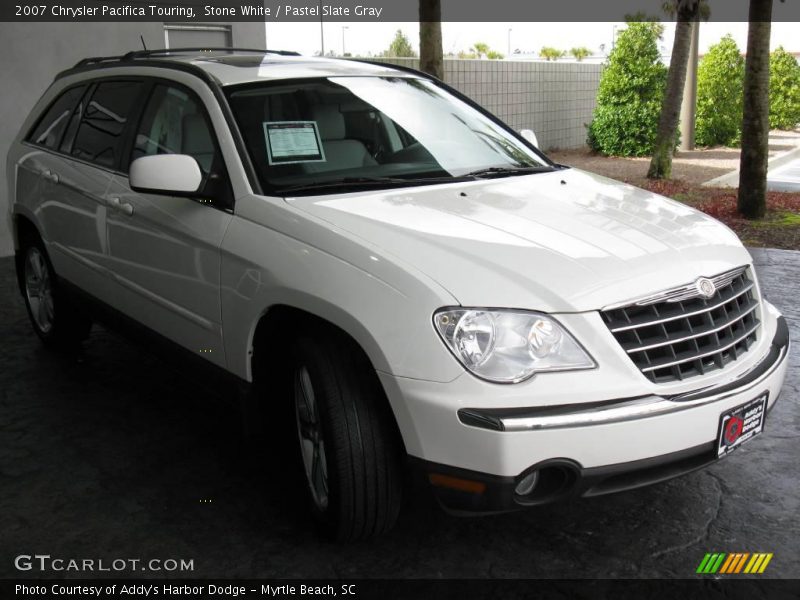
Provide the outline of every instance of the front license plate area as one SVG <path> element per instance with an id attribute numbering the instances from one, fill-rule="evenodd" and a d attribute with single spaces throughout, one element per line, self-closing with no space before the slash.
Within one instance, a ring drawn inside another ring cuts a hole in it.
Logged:
<path id="1" fill-rule="evenodd" d="M 728 454 L 763 431 L 767 407 L 768 393 L 765 393 L 755 399 L 727 411 L 721 415 L 717 441 L 717 454 L 718 458 Z"/>

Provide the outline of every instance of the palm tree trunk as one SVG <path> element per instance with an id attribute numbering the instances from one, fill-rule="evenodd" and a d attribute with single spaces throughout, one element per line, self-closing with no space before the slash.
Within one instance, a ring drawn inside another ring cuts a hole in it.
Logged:
<path id="1" fill-rule="evenodd" d="M 740 175 L 738 195 L 738 211 L 747 218 L 762 218 L 766 211 L 766 183 L 768 163 L 769 111 L 769 56 L 772 10 L 773 0 L 750 0 L 747 54 L 745 66 L 742 133 L 741 140 Z"/>
<path id="2" fill-rule="evenodd" d="M 666 88 L 661 110 L 653 154 L 647 175 L 651 179 L 665 179 L 671 176 L 672 161 L 685 84 L 692 37 L 692 22 L 698 19 L 700 1 L 682 0 L 678 4 L 676 28 Z"/>
<path id="3" fill-rule="evenodd" d="M 444 78 L 441 24 L 441 9 L 440 0 L 419 0 L 420 48 L 420 70 L 440 79 Z"/>

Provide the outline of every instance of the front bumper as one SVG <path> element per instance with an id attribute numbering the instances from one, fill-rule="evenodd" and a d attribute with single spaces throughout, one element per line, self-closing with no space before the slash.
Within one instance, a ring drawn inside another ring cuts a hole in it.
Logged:
<path id="1" fill-rule="evenodd" d="M 505 409 L 468 407 L 469 398 L 461 399 L 454 411 L 451 395 L 454 390 L 445 391 L 447 385 L 381 376 L 391 400 L 401 394 L 406 412 L 398 411 L 401 430 L 412 421 L 421 437 L 406 442 L 413 461 L 429 478 L 442 504 L 457 512 L 490 512 L 507 511 L 575 496 L 593 496 L 644 486 L 690 472 L 717 460 L 716 443 L 720 414 L 767 392 L 769 410 L 775 405 L 785 378 L 790 341 L 785 318 L 777 316 L 767 353 L 732 380 L 674 395 L 653 394 L 610 401 Z M 531 494 L 522 497 L 514 492 L 518 484 L 533 471 L 539 471 L 538 483 Z"/>

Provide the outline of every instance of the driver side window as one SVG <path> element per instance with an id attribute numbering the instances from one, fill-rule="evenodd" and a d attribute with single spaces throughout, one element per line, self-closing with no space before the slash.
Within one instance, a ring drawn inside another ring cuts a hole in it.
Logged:
<path id="1" fill-rule="evenodd" d="M 183 154 L 191 156 L 196 160 L 205 177 L 204 195 L 215 198 L 215 202 L 225 208 L 232 207 L 232 193 L 226 174 L 222 157 L 215 139 L 210 121 L 201 102 L 186 90 L 175 86 L 159 84 L 154 87 L 139 125 L 131 157 L 131 161 L 141 157 L 160 154 Z"/>
<path id="2" fill-rule="evenodd" d="M 162 85 L 157 85 L 154 90 L 140 124 L 136 138 L 132 159 L 155 154 L 187 154 L 196 159 L 204 173 L 209 173 L 214 159 L 215 147 L 210 129 L 202 109 L 188 93 L 178 88 Z"/>

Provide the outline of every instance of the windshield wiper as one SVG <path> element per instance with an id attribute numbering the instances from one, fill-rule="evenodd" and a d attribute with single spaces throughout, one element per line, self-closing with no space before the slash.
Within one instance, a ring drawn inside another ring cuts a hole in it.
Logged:
<path id="1" fill-rule="evenodd" d="M 413 178 L 387 177 L 350 177 L 333 180 L 312 182 L 277 189 L 276 193 L 283 195 L 299 192 L 332 189 L 388 186 L 406 186 L 423 185 L 457 181 L 465 179 L 465 177 L 421 177 Z"/>
<path id="2" fill-rule="evenodd" d="M 469 172 L 463 175 L 463 177 L 476 177 L 499 176 L 515 175 L 539 173 L 550 172 L 557 170 L 553 167 L 548 165 L 536 165 L 538 166 L 518 167 L 492 167 L 484 168 Z"/>

